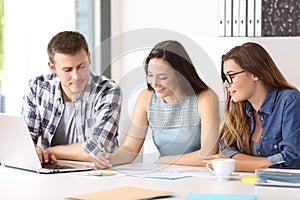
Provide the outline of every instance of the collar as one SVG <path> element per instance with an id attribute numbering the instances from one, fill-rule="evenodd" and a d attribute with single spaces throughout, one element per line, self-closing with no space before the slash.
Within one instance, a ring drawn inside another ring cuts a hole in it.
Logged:
<path id="1" fill-rule="evenodd" d="M 89 101 L 89 97 L 92 92 L 94 88 L 97 84 L 96 80 L 97 78 L 91 71 L 90 74 L 89 79 L 84 90 L 78 95 L 77 100 Z"/>
<path id="2" fill-rule="evenodd" d="M 55 97 L 54 98 L 56 102 L 57 100 L 60 104 L 64 102 L 62 95 L 62 93 L 61 84 L 59 79 L 58 76 L 57 76 L 53 74 L 53 79 L 55 87 L 55 94 L 54 92 Z"/>

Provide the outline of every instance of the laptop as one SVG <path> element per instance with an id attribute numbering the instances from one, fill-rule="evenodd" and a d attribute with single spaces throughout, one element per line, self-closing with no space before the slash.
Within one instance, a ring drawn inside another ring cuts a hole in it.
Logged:
<path id="1" fill-rule="evenodd" d="M 52 173 L 69 172 L 82 171 L 91 170 L 95 169 L 95 167 L 86 163 L 82 163 L 78 162 L 70 161 L 59 160 L 58 163 L 52 165 L 50 164 L 45 164 L 49 166 L 43 167 L 39 160 L 34 144 L 29 131 L 27 125 L 23 116 L 14 115 L 10 115 L 5 113 L 0 113 L 0 163 L 5 166 L 20 169 L 37 172 L 38 173 L 48 174 Z"/>

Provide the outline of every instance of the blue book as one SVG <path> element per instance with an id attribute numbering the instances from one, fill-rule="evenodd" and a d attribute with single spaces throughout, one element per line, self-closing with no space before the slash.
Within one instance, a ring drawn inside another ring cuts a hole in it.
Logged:
<path id="1" fill-rule="evenodd" d="M 187 200 L 256 200 L 256 196 L 255 195 L 245 194 L 211 194 L 193 193 L 189 193 L 186 199 Z"/>
<path id="2" fill-rule="evenodd" d="M 279 181 L 291 183 L 300 183 L 300 170 L 298 169 L 283 169 L 269 168 L 267 169 L 256 169 L 255 173 L 256 173 L 257 178 L 262 181 L 262 180 L 266 181 L 265 180 Z"/>

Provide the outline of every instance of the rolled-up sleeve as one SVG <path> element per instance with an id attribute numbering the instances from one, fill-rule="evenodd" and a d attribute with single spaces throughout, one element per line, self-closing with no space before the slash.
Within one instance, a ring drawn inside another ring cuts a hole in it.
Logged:
<path id="1" fill-rule="evenodd" d="M 280 153 L 267 157 L 268 159 L 271 164 L 271 166 L 283 163 L 285 162 L 283 156 L 282 157 L 281 153 Z"/>

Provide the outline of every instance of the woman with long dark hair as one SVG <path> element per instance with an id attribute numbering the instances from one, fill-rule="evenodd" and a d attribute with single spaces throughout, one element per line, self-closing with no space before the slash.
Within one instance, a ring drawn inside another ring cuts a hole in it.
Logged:
<path id="1" fill-rule="evenodd" d="M 217 95 L 200 79 L 191 60 L 183 46 L 178 41 L 168 40 L 157 44 L 151 51 L 145 61 L 145 71 L 148 88 L 143 90 L 138 97 L 132 117 L 132 121 L 127 133 L 124 143 L 112 154 L 99 153 L 96 162 L 96 166 L 100 169 L 106 168 L 115 165 L 123 164 L 132 162 L 136 157 L 140 151 L 146 136 L 148 125 L 152 130 L 154 143 L 160 153 L 160 157 L 155 163 L 183 165 L 191 165 L 204 166 L 203 157 L 217 153 L 218 143 L 219 116 L 218 99 Z"/>

